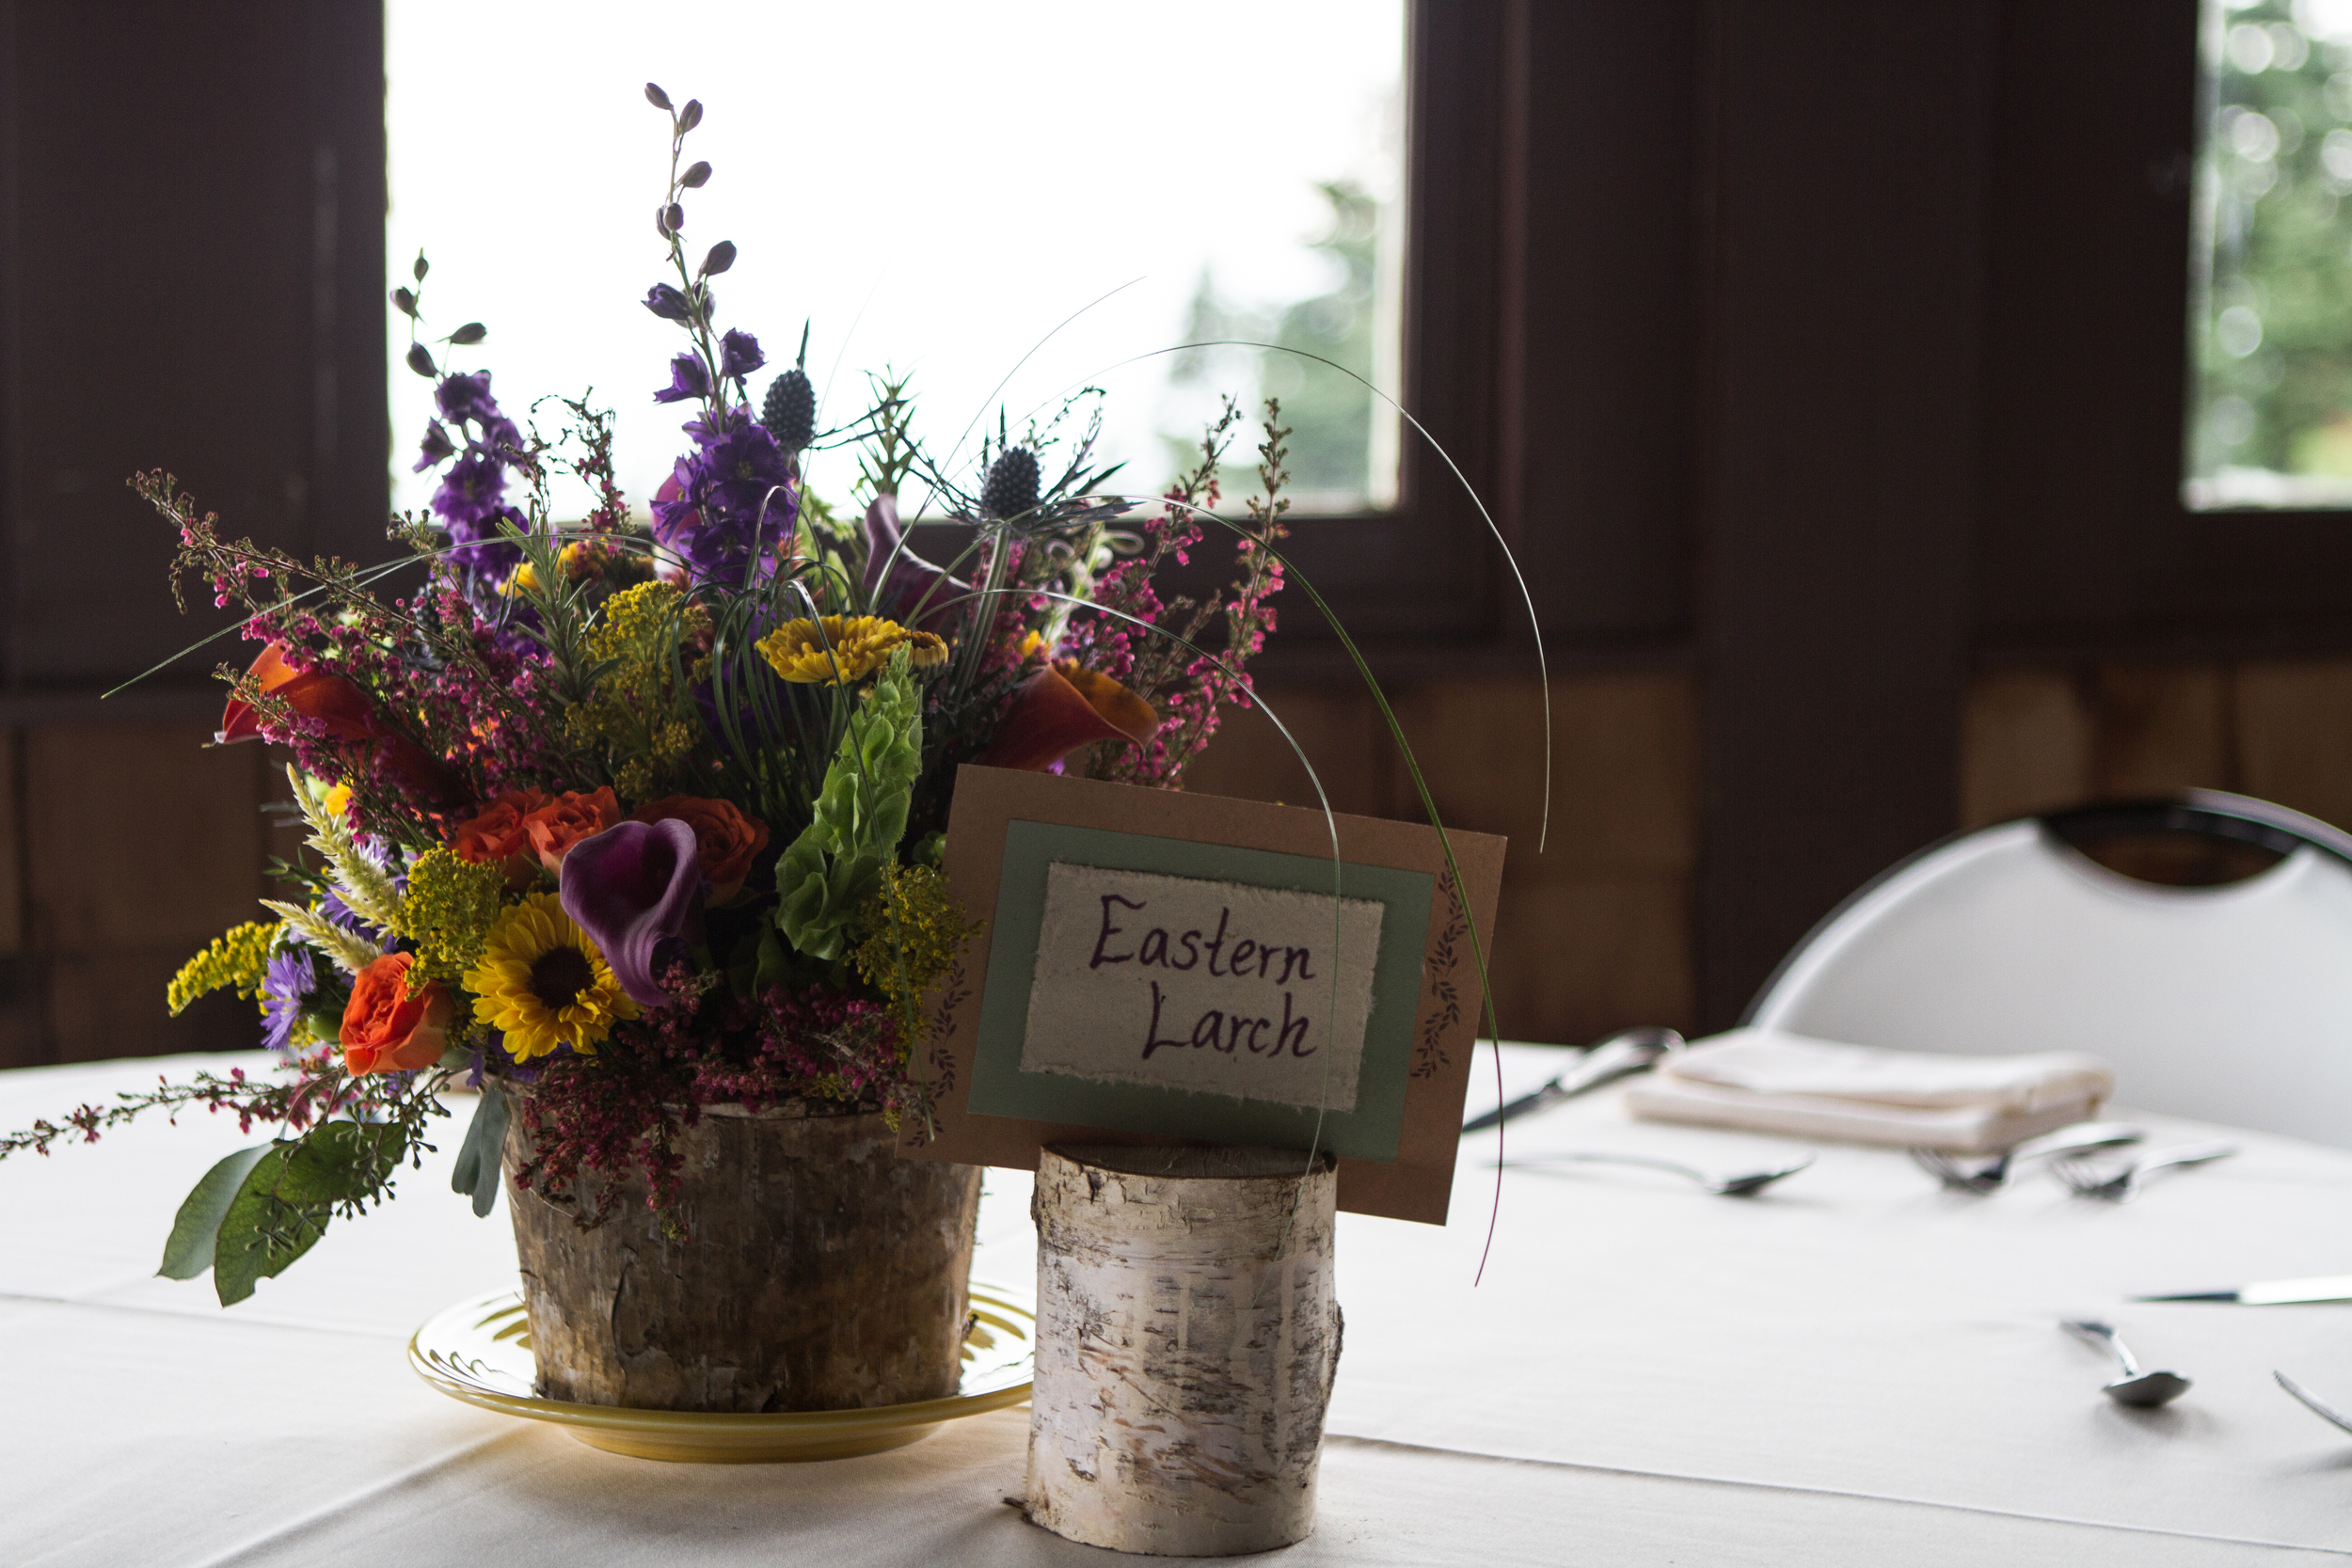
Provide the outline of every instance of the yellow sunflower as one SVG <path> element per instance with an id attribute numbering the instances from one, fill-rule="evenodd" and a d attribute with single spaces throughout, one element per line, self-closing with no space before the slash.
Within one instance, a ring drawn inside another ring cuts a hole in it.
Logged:
<path id="1" fill-rule="evenodd" d="M 538 894 L 507 911 L 490 930 L 479 961 L 464 977 L 464 986 L 475 995 L 475 1020 L 503 1032 L 507 1051 L 518 1061 L 548 1053 L 564 1044 L 587 1054 L 609 1034 L 614 1021 L 639 1018 L 638 1006 L 620 987 L 597 947 L 562 909 L 558 894 Z"/>
<path id="2" fill-rule="evenodd" d="M 896 647 L 906 645 L 915 669 L 944 663 L 947 653 L 946 643 L 937 636 L 874 616 L 847 617 L 830 614 L 819 622 L 806 618 L 791 620 L 758 641 L 757 648 L 779 675 L 787 681 L 807 684 L 849 684 L 862 679 L 882 665 Z"/>

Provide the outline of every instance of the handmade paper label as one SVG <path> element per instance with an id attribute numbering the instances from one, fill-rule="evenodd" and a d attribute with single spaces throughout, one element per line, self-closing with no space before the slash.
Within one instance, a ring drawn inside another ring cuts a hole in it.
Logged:
<path id="1" fill-rule="evenodd" d="M 1354 1111 L 1380 946 L 1383 903 L 1292 890 L 1054 862 L 1049 864 L 1020 1069 L 1104 1083 L 1138 1084 L 1337 1112 Z"/>

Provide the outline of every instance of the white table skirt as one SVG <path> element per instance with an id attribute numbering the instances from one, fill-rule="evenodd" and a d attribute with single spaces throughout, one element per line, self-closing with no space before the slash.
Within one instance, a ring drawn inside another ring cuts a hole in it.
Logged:
<path id="1" fill-rule="evenodd" d="M 1944 1195 L 1896 1153 L 1843 1148 L 1756 1200 L 1714 1199 L 1673 1177 L 1598 1167 L 1512 1170 L 1485 1283 L 1472 1289 L 1494 1187 L 1492 1133 L 1467 1140 L 1450 1228 L 1343 1216 L 1338 1263 L 1347 1323 L 1314 1537 L 1280 1556 L 1301 1563 L 2225 1564 L 2352 1552 L 2352 1441 L 2295 1405 L 2270 1381 L 2277 1366 L 2352 1402 L 2352 1307 L 2127 1306 L 2125 1293 L 2352 1270 L 2352 1154 L 2250 1133 L 2239 1159 L 2158 1180 L 2124 1207 L 2071 1200 L 2044 1176 L 1983 1200 Z M 405 1338 L 432 1310 L 514 1276 L 504 1214 L 477 1222 L 445 1187 L 460 1121 L 389 1210 L 335 1227 L 312 1254 L 234 1310 L 217 1308 L 209 1284 L 151 1277 L 173 1208 L 213 1160 L 261 1136 L 202 1114 L 0 1166 L 0 1564 L 223 1564 L 1048 1563 L 1110 1560 L 1028 1526 L 1001 1499 L 1021 1491 L 1025 1409 L 968 1420 L 896 1453 L 818 1465 L 703 1467 L 631 1460 L 440 1398 L 405 1370 Z M 1513 1153 L 1573 1148 L 1645 1151 L 1727 1169 L 1788 1152 L 1779 1140 L 1630 1123 L 1606 1092 L 1510 1129 Z M 2125 1412 L 2097 1393 L 2106 1367 L 2054 1323 L 2085 1312 L 2113 1316 L 2147 1360 L 2190 1374 L 2197 1387 L 2166 1411 Z M 123 1086 L 240 1057 L 87 1065 L 0 1074 L 0 1121 L 12 1128 Z M 977 1273 L 1017 1279 L 1031 1270 L 1025 1177 L 991 1172 Z M 1557 1054 L 1514 1047 L 1504 1066 L 1515 1091 L 1557 1069 Z M 2214 1131 L 2152 1118 L 2160 1144 Z M 1474 1104 L 1494 1094 L 1484 1056 Z"/>

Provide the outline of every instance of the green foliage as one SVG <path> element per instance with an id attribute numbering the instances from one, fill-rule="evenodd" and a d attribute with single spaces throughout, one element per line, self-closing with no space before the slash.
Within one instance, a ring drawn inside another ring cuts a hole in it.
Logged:
<path id="1" fill-rule="evenodd" d="M 809 826 L 787 847 L 778 863 L 778 927 L 797 950 L 812 958 L 828 961 L 843 957 L 858 915 L 882 886 L 882 875 L 906 828 L 912 791 L 922 767 L 921 696 L 902 647 L 876 680 L 861 712 L 854 713 L 826 771 Z"/>
<path id="2" fill-rule="evenodd" d="M 160 1276 L 180 1280 L 196 1278 L 214 1266 L 217 1234 L 231 1203 L 241 1190 L 257 1162 L 273 1151 L 275 1145 L 263 1144 L 230 1154 L 213 1166 L 193 1189 L 178 1212 L 158 1272 Z"/>
<path id="3" fill-rule="evenodd" d="M 388 1195 L 390 1174 L 410 1148 L 415 1130 L 412 1120 L 322 1122 L 301 1137 L 243 1150 L 214 1165 L 180 1207 L 159 1273 L 169 1278 L 193 1278 L 211 1268 L 220 1304 L 228 1307 L 251 1295 L 258 1278 L 274 1277 L 315 1244 L 337 1214 L 353 1215 Z"/>
<path id="4" fill-rule="evenodd" d="M 502 1175 L 501 1158 L 511 1111 L 504 1092 L 495 1081 L 484 1082 L 479 1104 L 453 1165 L 452 1186 L 454 1192 L 470 1196 L 476 1216 L 487 1216 L 495 1205 Z"/>
<path id="5" fill-rule="evenodd" d="M 2352 286 L 2352 43 L 2304 35 L 2288 0 L 2265 0 L 2219 14 L 2204 40 L 2211 91 L 2200 194 L 2210 230 L 2209 279 L 2190 333 L 2199 373 L 2189 461 L 2191 472 L 2206 477 L 2227 467 L 2352 480 L 2352 317 L 2343 307 Z"/>

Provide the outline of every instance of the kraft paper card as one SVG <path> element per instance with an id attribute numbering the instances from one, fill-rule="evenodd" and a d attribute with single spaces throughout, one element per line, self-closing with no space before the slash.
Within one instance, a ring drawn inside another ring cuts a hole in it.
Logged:
<path id="1" fill-rule="evenodd" d="M 1469 921 L 1489 943 L 1505 841 L 1494 836 L 1448 831 L 1464 888 L 1455 887 L 1437 833 L 1425 826 L 969 765 L 959 771 L 946 864 L 954 895 L 986 925 L 930 1000 L 932 1029 L 920 1064 L 931 1089 L 933 1122 L 901 1129 L 902 1156 L 1035 1168 L 1041 1148 L 1057 1142 L 1256 1144 L 1336 1152 L 1342 1209 L 1443 1224 L 1481 1005 Z"/>

